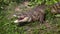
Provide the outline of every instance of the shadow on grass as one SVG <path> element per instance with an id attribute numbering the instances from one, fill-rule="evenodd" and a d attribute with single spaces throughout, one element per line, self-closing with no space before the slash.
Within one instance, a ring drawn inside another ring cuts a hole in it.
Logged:
<path id="1" fill-rule="evenodd" d="M 27 25 L 31 23 L 35 23 L 33 22 L 24 22 L 22 23 L 18 23 L 18 25 L 16 26 L 21 27 Z"/>
<path id="2" fill-rule="evenodd" d="M 16 26 L 20 27 L 28 25 L 31 25 L 31 27 L 34 23 L 35 25 L 38 24 L 43 24 L 38 21 L 31 21 L 33 22 L 28 22 L 18 23 L 18 25 Z"/>

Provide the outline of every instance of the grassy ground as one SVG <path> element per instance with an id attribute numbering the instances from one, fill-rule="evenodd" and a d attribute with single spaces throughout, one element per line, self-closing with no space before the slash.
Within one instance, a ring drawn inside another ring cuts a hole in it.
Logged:
<path id="1" fill-rule="evenodd" d="M 14 12 L 14 10 L 12 10 L 14 6 L 12 6 L 10 5 L 9 8 L 12 8 L 12 9 L 9 9 L 5 11 L 5 10 L 3 10 L 0 12 L 0 34 L 60 34 L 60 18 L 55 18 L 54 15 L 51 14 L 50 12 L 47 12 L 47 15 L 46 15 L 46 20 L 48 23 L 43 23 L 44 24 L 38 22 L 37 20 L 36 22 L 32 22 L 32 23 L 26 24 L 24 26 L 18 26 L 17 24 L 14 24 L 14 22 L 13 22 L 16 19 L 17 19 L 12 17 L 13 14 L 15 14 L 16 12 Z M 13 4 L 12 4 L 13 5 Z M 11 7 L 10 7 L 11 6 Z"/>

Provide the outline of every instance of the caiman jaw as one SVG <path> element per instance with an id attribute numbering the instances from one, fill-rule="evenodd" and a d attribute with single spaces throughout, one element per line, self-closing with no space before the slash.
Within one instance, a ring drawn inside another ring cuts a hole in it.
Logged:
<path id="1" fill-rule="evenodd" d="M 23 18 L 25 19 L 19 20 L 15 20 L 14 23 L 18 23 L 25 22 L 29 22 L 27 21 L 31 18 L 28 17 Z"/>

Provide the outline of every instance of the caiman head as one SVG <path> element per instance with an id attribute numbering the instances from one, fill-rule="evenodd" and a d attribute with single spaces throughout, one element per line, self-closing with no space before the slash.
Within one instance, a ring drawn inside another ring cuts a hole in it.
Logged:
<path id="1" fill-rule="evenodd" d="M 13 15 L 14 17 L 18 17 L 17 18 L 14 22 L 14 23 L 18 23 L 29 22 L 31 21 L 31 18 L 28 16 L 22 15 L 16 16 L 18 15 Z"/>

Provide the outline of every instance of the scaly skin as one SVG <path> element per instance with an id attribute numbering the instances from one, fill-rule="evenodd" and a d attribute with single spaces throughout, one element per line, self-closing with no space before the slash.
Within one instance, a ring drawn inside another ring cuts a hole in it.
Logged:
<path id="1" fill-rule="evenodd" d="M 42 23 L 45 21 L 45 12 L 46 8 L 50 8 L 51 9 L 51 13 L 56 13 L 54 14 L 59 13 L 60 13 L 60 2 L 57 3 L 53 5 L 48 6 L 41 4 L 43 5 L 39 5 L 34 8 L 30 11 L 26 12 L 22 12 L 19 16 L 21 17 L 17 17 L 19 18 L 15 21 L 13 22 L 17 23 L 26 22 L 38 21 Z M 22 18 L 24 19 L 19 19 Z"/>

